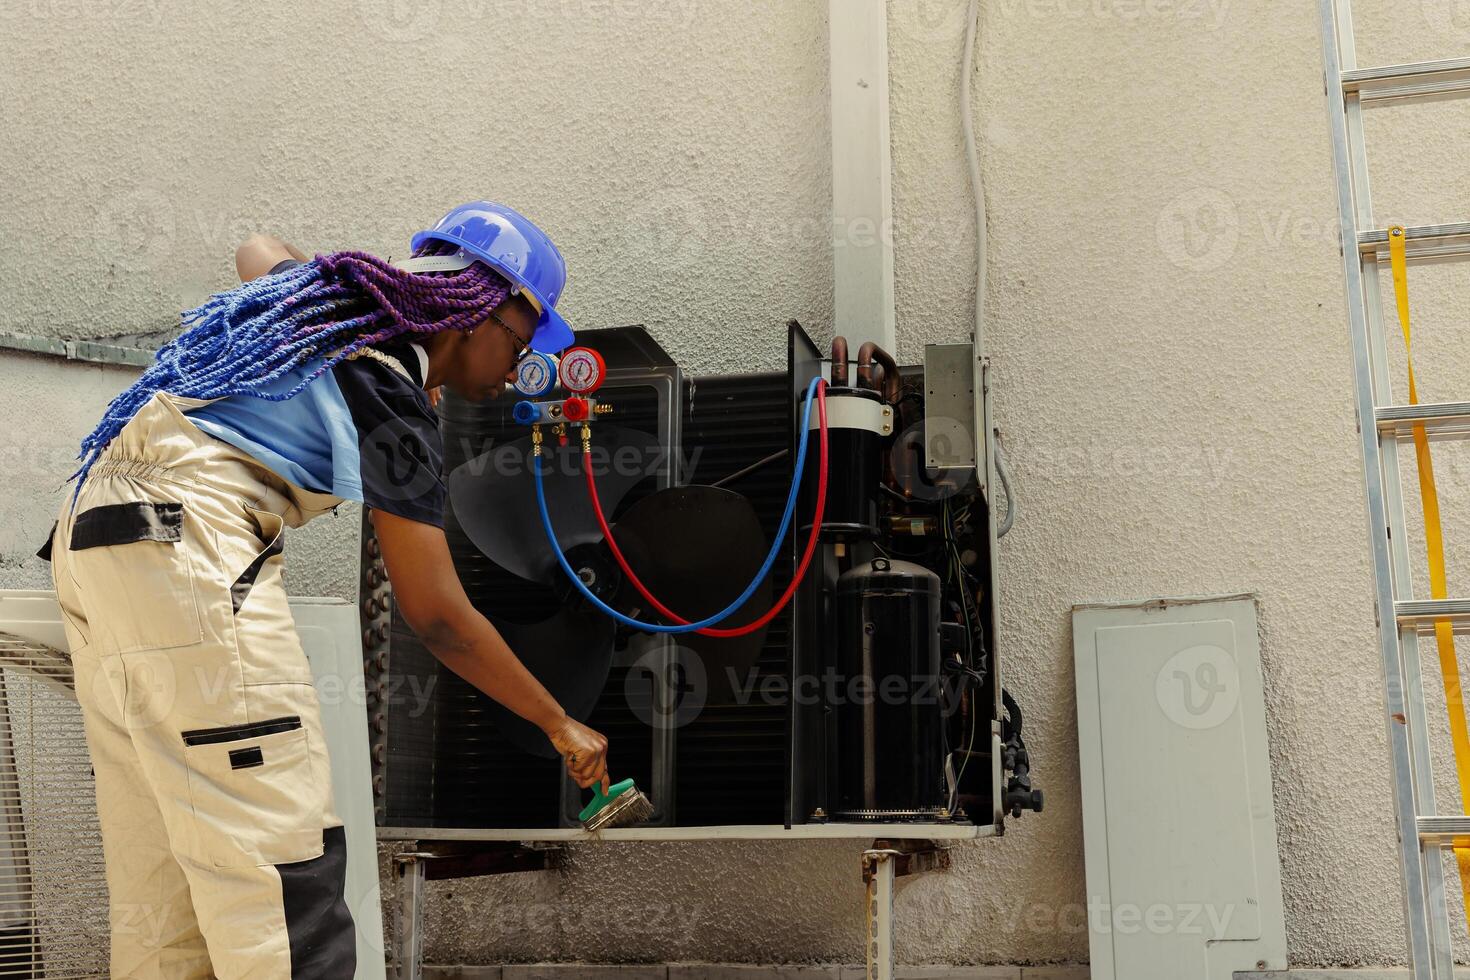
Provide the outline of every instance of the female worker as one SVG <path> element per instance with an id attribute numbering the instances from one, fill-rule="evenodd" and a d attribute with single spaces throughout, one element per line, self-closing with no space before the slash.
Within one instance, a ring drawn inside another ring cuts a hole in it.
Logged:
<path id="1" fill-rule="evenodd" d="M 606 785 L 606 739 L 568 716 L 469 602 L 454 570 L 443 529 L 442 444 L 426 390 L 442 385 L 473 401 L 497 395 L 526 350 L 561 351 L 573 335 L 554 308 L 566 279 L 562 255 L 538 227 L 509 207 L 480 201 L 456 209 L 414 240 L 414 257 L 396 265 L 353 251 L 303 258 L 275 239 L 253 238 L 236 254 L 243 284 L 184 315 L 187 330 L 159 350 L 153 364 L 115 400 L 82 446 L 76 492 L 67 494 L 48 546 L 95 774 L 111 908 L 113 978 L 341 978 L 353 976 L 355 937 L 343 896 L 345 835 L 333 807 L 325 743 L 309 666 L 297 639 L 281 576 L 282 533 L 351 499 L 368 506 L 399 611 L 431 651 L 453 671 L 545 732 L 579 786 Z"/>

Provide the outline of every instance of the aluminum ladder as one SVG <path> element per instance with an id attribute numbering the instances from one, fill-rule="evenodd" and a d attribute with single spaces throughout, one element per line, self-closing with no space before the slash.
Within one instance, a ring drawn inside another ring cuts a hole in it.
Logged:
<path id="1" fill-rule="evenodd" d="M 1385 704 L 1410 961 L 1414 980 L 1450 980 L 1454 969 L 1441 849 L 1470 840 L 1470 816 L 1439 816 L 1435 803 L 1418 638 L 1421 633 L 1432 633 L 1436 621 L 1449 620 L 1458 634 L 1470 628 L 1470 599 L 1415 600 L 1399 473 L 1399 445 L 1421 424 L 1431 439 L 1470 436 L 1470 402 L 1410 405 L 1393 404 L 1379 279 L 1380 267 L 1388 265 L 1388 228 L 1374 226 L 1362 118 L 1365 104 L 1470 96 L 1470 58 L 1359 69 L 1356 60 L 1349 0 L 1320 0 L 1325 77 L 1355 381 L 1357 418 L 1363 456 L 1379 645 L 1386 692 Z M 1409 262 L 1470 256 L 1470 223 L 1405 228 L 1405 251 Z"/>

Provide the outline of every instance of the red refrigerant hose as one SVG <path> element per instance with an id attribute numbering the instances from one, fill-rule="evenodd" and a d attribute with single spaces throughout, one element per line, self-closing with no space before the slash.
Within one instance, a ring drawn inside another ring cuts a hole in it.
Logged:
<path id="1" fill-rule="evenodd" d="M 805 550 L 786 590 L 779 600 L 760 618 L 743 626 L 729 629 L 709 627 L 695 631 L 701 635 L 728 638 L 743 636 L 762 628 L 778 615 L 790 601 L 804 576 L 817 549 L 824 514 L 828 472 L 828 439 L 825 400 L 826 381 L 817 385 L 817 398 L 820 444 L 817 496 L 811 529 Z M 586 485 L 596 518 L 615 562 L 642 597 L 662 615 L 679 625 L 691 622 L 669 609 L 653 596 L 632 570 L 618 546 L 603 511 L 597 492 L 591 461 L 590 448 L 584 447 L 583 466 Z"/>

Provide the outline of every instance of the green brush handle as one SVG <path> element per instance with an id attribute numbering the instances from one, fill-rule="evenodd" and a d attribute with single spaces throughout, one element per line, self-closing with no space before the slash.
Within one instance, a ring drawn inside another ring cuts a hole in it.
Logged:
<path id="1" fill-rule="evenodd" d="M 635 786 L 635 780 L 630 778 L 611 785 L 606 795 L 602 794 L 598 784 L 592 785 L 593 798 L 580 812 L 578 816 L 579 821 L 585 821 L 594 815 L 614 799 Z"/>

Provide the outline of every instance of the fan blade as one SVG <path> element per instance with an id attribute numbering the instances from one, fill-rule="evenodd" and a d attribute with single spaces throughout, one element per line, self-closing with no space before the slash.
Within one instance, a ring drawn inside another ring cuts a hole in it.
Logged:
<path id="1" fill-rule="evenodd" d="M 569 605 L 550 619 L 535 624 L 525 625 L 496 621 L 497 628 L 521 661 L 574 720 L 583 721 L 589 716 L 606 684 L 612 662 L 615 625 L 608 618 L 588 614 Z M 557 754 L 546 736 L 539 728 L 498 703 L 487 698 L 487 714 L 509 742 L 533 755 L 553 759 Z"/>
<path id="2" fill-rule="evenodd" d="M 448 476 L 447 487 L 454 516 L 474 545 L 498 566 L 524 579 L 550 585 L 560 573 L 548 544 L 536 500 L 530 436 L 504 444 L 463 463 Z M 582 473 L 583 462 L 579 445 L 559 446 L 552 442 L 544 447 L 543 468 L 547 506 L 563 551 L 581 544 L 600 541 L 602 536 L 588 501 Z M 635 485 L 665 465 L 655 436 L 635 430 L 599 422 L 593 460 L 603 506 L 611 511 Z"/>
<path id="3" fill-rule="evenodd" d="M 692 622 L 724 609 L 747 586 L 763 562 L 768 546 L 761 524 L 748 500 L 737 492 L 706 486 L 685 486 L 658 491 L 633 504 L 614 526 L 614 536 L 629 565 L 650 592 L 672 610 Z M 701 656 L 710 686 L 709 701 L 728 701 L 732 683 L 741 683 L 759 658 L 765 635 L 765 627 L 744 637 L 724 638 L 679 633 L 676 642 Z M 745 603 L 717 627 L 730 628 L 746 625 L 765 613 L 773 598 L 769 575 Z M 619 595 L 624 608 L 636 603 L 646 618 L 657 614 L 630 586 Z"/>

